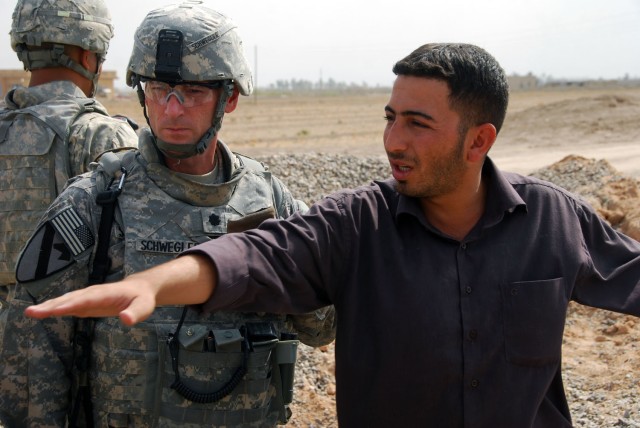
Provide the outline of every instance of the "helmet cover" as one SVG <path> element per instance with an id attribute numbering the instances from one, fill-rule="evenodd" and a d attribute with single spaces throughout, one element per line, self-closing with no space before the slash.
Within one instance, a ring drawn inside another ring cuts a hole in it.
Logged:
<path id="1" fill-rule="evenodd" d="M 12 49 L 18 53 L 20 45 L 40 46 L 44 43 L 71 45 L 77 46 L 105 57 L 114 32 L 110 14 L 104 0 L 18 0 L 12 16 L 12 25 L 10 33 Z"/>
<path id="2" fill-rule="evenodd" d="M 167 81 L 171 83 L 228 80 L 233 80 L 242 95 L 250 95 L 253 88 L 251 70 L 244 55 L 242 42 L 235 30 L 236 26 L 234 22 L 223 14 L 202 5 L 202 1 L 186 1 L 150 11 L 136 31 L 134 38 L 134 44 L 127 71 L 126 81 L 129 86 L 135 86 L 134 77 Z"/>

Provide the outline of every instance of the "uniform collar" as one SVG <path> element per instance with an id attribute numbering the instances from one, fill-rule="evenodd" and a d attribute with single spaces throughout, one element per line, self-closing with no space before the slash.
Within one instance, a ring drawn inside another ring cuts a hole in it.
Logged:
<path id="1" fill-rule="evenodd" d="M 238 182 L 248 169 L 238 163 L 237 158 L 223 142 L 218 140 L 217 150 L 220 154 L 217 160 L 221 161 L 225 177 L 230 177 L 226 182 L 209 184 L 189 179 L 188 176 L 177 174 L 167 168 L 161 155 L 154 143 L 150 129 L 146 128 L 141 131 L 138 146 L 141 158 L 141 162 L 149 178 L 160 188 L 175 199 L 197 206 L 215 206 L 225 204 L 229 201 Z"/>
<path id="2" fill-rule="evenodd" d="M 18 86 L 7 93 L 5 100 L 7 106 L 21 109 L 44 103 L 52 99 L 64 96 L 65 97 L 86 98 L 86 96 L 80 88 L 70 81 L 55 81 L 31 87 Z"/>

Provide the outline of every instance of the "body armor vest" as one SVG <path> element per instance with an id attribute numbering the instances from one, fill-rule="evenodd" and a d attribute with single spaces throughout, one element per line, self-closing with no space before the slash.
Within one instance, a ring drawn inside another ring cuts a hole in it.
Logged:
<path id="1" fill-rule="evenodd" d="M 224 426 L 275 426 L 282 414 L 282 403 L 276 396 L 278 370 L 274 366 L 274 359 L 280 344 L 280 333 L 284 328 L 285 316 L 244 313 L 229 313 L 201 314 L 189 309 L 180 330 L 176 331 L 183 311 L 183 307 L 164 307 L 156 309 L 150 318 L 132 328 L 124 326 L 115 317 L 96 320 L 93 339 L 90 384 L 96 426 L 124 427 L 135 426 L 181 427 Z M 123 163 L 128 172 L 123 192 L 118 199 L 121 226 L 124 233 L 124 273 L 128 275 L 169 260 L 187 248 L 226 233 L 229 226 L 259 212 L 269 212 L 273 205 L 270 175 L 240 167 L 227 183 L 212 185 L 196 183 L 170 173 L 163 165 L 147 161 L 132 152 L 124 156 Z M 242 363 L 248 349 L 246 375 L 233 391 L 213 404 L 199 403 L 178 394 L 171 386 L 176 380 L 176 369 L 182 381 L 193 391 L 200 394 L 224 388 Z M 179 354 L 174 362 L 167 341 L 175 333 Z M 262 331 L 272 331 L 272 335 L 250 335 L 247 330 L 255 329 Z M 237 159 L 229 151 L 224 158 Z M 132 156 L 136 156 L 136 163 L 130 162 Z"/>
<path id="2" fill-rule="evenodd" d="M 68 180 L 70 169 L 67 145 L 71 126 L 80 114 L 89 111 L 96 111 L 95 100 L 70 97 L 36 105 L 22 109 L 11 109 L 7 108 L 0 110 L 0 234 L 3 238 L 0 242 L 0 284 L 15 284 L 15 264 L 22 248 L 31 235 L 39 220 L 58 193 L 58 189 L 64 184 L 57 181 L 55 159 L 57 150 L 59 159 L 66 159 L 65 171 L 57 171 L 58 178 L 62 172 Z"/>

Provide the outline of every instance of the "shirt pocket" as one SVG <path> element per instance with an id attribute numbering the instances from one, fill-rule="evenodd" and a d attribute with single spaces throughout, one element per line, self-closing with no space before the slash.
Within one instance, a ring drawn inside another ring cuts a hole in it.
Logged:
<path id="1" fill-rule="evenodd" d="M 506 358 L 509 363 L 524 366 L 542 366 L 558 363 L 561 357 L 562 340 L 568 302 L 565 291 L 563 277 L 554 279 L 508 283 L 503 285 L 502 290 L 504 305 L 504 327 Z"/>

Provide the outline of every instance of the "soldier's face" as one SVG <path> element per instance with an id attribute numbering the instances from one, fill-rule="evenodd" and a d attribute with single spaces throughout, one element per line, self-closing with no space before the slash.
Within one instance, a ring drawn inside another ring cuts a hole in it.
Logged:
<path id="1" fill-rule="evenodd" d="M 211 126 L 216 105 L 219 98 L 221 88 L 206 90 L 213 91 L 213 96 L 205 98 L 204 102 L 193 105 L 185 100 L 181 93 L 169 93 L 167 97 L 156 100 L 147 96 L 145 100 L 151 128 L 158 137 L 166 142 L 176 144 L 192 144 L 198 141 Z"/>

